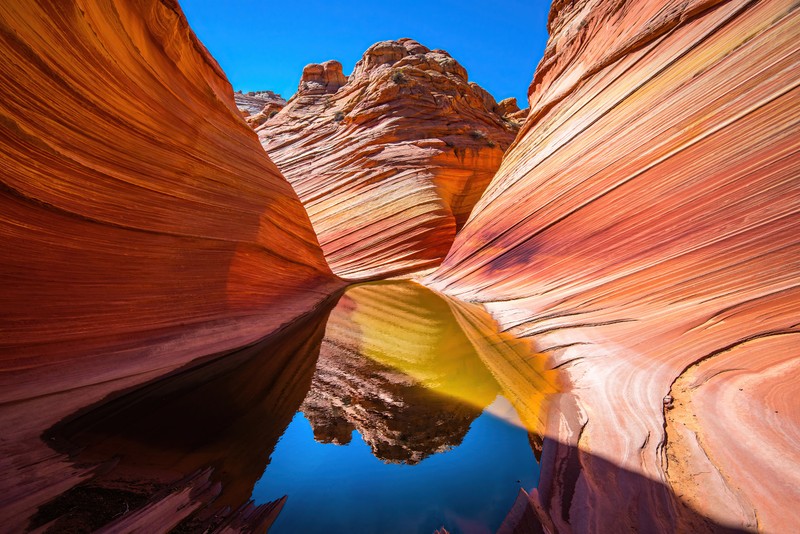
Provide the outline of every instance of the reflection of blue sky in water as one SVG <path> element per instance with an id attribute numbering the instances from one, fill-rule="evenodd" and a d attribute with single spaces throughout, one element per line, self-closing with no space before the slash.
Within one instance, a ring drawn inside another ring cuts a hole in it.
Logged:
<path id="1" fill-rule="evenodd" d="M 537 485 L 539 470 L 525 430 L 489 413 L 507 411 L 509 403 L 500 397 L 473 422 L 461 445 L 447 451 L 430 456 L 416 465 L 388 464 L 376 459 L 356 430 L 348 446 L 316 443 L 309 421 L 298 412 L 276 446 L 269 465 L 253 491 L 253 497 L 258 505 L 288 495 L 286 504 L 270 531 L 295 533 L 330 532 L 430 533 L 443 525 L 451 532 L 495 532 L 513 504 L 520 487 L 531 488 Z"/>

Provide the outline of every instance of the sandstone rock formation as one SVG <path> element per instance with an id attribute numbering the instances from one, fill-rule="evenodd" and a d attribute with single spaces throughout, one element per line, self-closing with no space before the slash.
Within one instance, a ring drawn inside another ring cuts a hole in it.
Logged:
<path id="1" fill-rule="evenodd" d="M 0 258 L 0 521 L 7 530 L 74 526 L 95 515 L 86 499 L 110 497 L 124 514 L 106 525 L 121 532 L 169 527 L 244 529 L 272 521 L 282 502 L 258 509 L 243 502 L 281 428 L 254 424 L 267 411 L 288 422 L 311 378 L 310 360 L 295 353 L 319 345 L 319 323 L 287 346 L 245 349 L 249 362 L 223 359 L 317 307 L 344 284 L 329 270 L 322 251 L 340 276 L 360 280 L 418 271 L 445 262 L 425 283 L 464 301 L 440 299 L 427 316 L 408 300 L 422 289 L 387 285 L 380 300 L 356 290 L 343 299 L 343 313 L 359 332 L 340 327 L 322 347 L 328 365 L 305 407 L 311 414 L 323 402 L 339 403 L 343 422 L 316 417 L 320 434 L 342 442 L 351 428 L 379 427 L 368 440 L 389 459 L 413 461 L 456 441 L 466 422 L 498 391 L 511 400 L 543 461 L 540 488 L 521 494 L 503 530 L 569 532 L 757 530 L 790 533 L 800 525 L 800 408 L 797 379 L 800 362 L 800 136 L 800 11 L 793 0 L 555 0 L 549 23 L 550 43 L 529 91 L 530 110 L 491 98 L 450 55 L 405 39 L 373 45 L 347 79 L 336 61 L 305 68 L 298 93 L 281 112 L 258 127 L 260 140 L 299 192 L 292 191 L 242 118 L 224 74 L 191 32 L 175 0 L 101 0 L 96 2 L 0 3 L 0 232 L 5 252 Z M 373 422 L 363 405 L 400 403 L 420 383 L 460 401 L 454 441 L 431 437 L 422 450 L 407 446 L 400 426 Z M 489 379 L 482 385 L 462 384 L 467 374 L 446 367 L 447 348 L 471 351 Z M 212 416 L 207 433 L 181 432 L 181 418 L 197 406 Z M 398 329 L 420 341 L 409 351 L 389 349 Z M 391 373 L 409 377 L 406 388 L 384 394 Z M 279 382 L 227 380 L 237 370 Z M 167 445 L 187 439 L 197 454 L 185 456 Z M 150 404 L 143 414 L 127 403 L 140 397 Z M 503 152 L 526 115 L 521 132 L 503 160 Z M 149 491 L 119 492 L 133 481 Z M 152 420 L 169 431 L 148 434 Z M 264 449 L 251 449 L 251 438 L 268 443 Z M 346 402 L 334 388 L 354 392 Z M 561 392 L 562 373 L 573 388 Z M 430 332 L 447 332 L 431 344 Z"/>
<path id="2" fill-rule="evenodd" d="M 800 181 L 800 90 L 798 86 L 800 14 L 794 1 L 772 0 L 757 2 L 704 0 L 662 2 L 589 0 L 554 3 L 549 25 L 550 41 L 530 89 L 530 117 L 430 285 L 462 299 L 482 302 L 509 331 L 532 339 L 572 381 L 573 393 L 559 401 L 544 442 L 552 460 L 530 502 L 540 522 L 559 532 L 662 531 L 703 531 L 732 527 L 777 532 L 795 531 L 800 523 L 800 448 L 800 409 L 797 378 L 800 367 Z"/>
<path id="3" fill-rule="evenodd" d="M 298 193 L 308 211 L 332 271 L 348 279 L 369 279 L 429 268 L 438 264 L 447 252 L 457 230 L 462 226 L 473 206 L 498 167 L 506 147 L 512 142 L 517 126 L 494 111 L 497 105 L 489 93 L 467 80 L 466 70 L 443 50 L 431 50 L 410 39 L 377 43 L 368 49 L 348 79 L 343 75 L 341 63 L 334 61 L 306 66 L 297 92 L 282 111 L 258 129 L 262 144 Z"/>
<path id="4" fill-rule="evenodd" d="M 317 306 L 341 285 L 328 268 L 302 205 L 239 115 L 231 89 L 219 67 L 195 37 L 174 1 L 143 0 L 106 2 L 6 2 L 0 5 L 0 170 L 0 236 L 4 251 L 0 258 L 0 402 L 3 406 L 0 470 L 10 475 L 2 478 L 0 518 L 11 531 L 40 496 L 67 489 L 86 476 L 40 442 L 35 448 L 19 436 L 36 437 L 43 421 L 96 401 L 114 391 L 127 388 L 175 370 L 195 358 L 252 343 Z M 21 410 L 19 402 L 34 397 L 34 411 Z"/>
<path id="5" fill-rule="evenodd" d="M 286 101 L 279 95 L 271 91 L 264 91 L 260 92 L 251 92 L 244 94 L 238 91 L 234 95 L 235 102 L 240 112 L 250 126 L 255 128 L 261 125 L 280 111 L 286 105 Z"/>
<path id="6" fill-rule="evenodd" d="M 1 7 L 3 69 L 0 73 L 0 125 L 2 180 L 0 231 L 6 252 L 0 259 L 0 277 L 7 282 L 0 294 L 0 401 L 9 401 L 159 369 L 161 373 L 192 358 L 251 343 L 312 308 L 340 284 L 329 272 L 301 203 L 236 112 L 231 89 L 219 67 L 194 36 L 175 4 L 153 0 L 145 2 L 99 2 L 86 6 L 70 3 L 50 8 L 38 4 L 6 3 Z"/>
<path id="7" fill-rule="evenodd" d="M 308 64 L 303 70 L 298 92 L 304 95 L 335 94 L 339 88 L 347 83 L 347 78 L 344 76 L 341 63 L 335 60 L 331 60 L 320 64 Z"/>
<path id="8" fill-rule="evenodd" d="M 286 103 L 285 99 L 279 95 L 271 91 L 256 91 L 245 93 L 238 91 L 234 93 L 234 100 L 237 107 L 241 112 L 246 113 L 246 116 L 255 115 L 263 110 L 268 106 L 275 106 L 281 109 Z"/>
<path id="9" fill-rule="evenodd" d="M 529 112 L 529 108 L 520 109 L 515 98 L 507 98 L 497 104 L 497 113 L 503 116 L 508 121 L 519 126 L 523 124 L 527 117 Z"/>
<path id="10" fill-rule="evenodd" d="M 516 98 L 511 97 L 500 101 L 497 105 L 497 112 L 503 116 L 507 116 L 511 114 L 516 113 L 520 111 Z"/>

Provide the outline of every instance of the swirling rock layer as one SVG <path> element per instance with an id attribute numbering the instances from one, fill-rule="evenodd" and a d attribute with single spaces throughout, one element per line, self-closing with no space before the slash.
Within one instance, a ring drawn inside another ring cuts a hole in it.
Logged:
<path id="1" fill-rule="evenodd" d="M 93 2 L 7 2 L 0 6 L 0 138 L 1 142 L 0 237 L 5 251 L 0 258 L 0 325 L 0 402 L 131 376 L 166 371 L 190 359 L 253 342 L 316 305 L 339 284 L 329 271 L 302 205 L 240 117 L 224 74 L 197 39 L 174 1 L 107 1 Z"/>
<path id="2" fill-rule="evenodd" d="M 664 2 L 587 0 L 554 3 L 550 19 L 550 42 L 530 89 L 531 113 L 521 132 L 430 285 L 463 299 L 482 301 L 510 331 L 532 338 L 574 382 L 574 402 L 565 400 L 547 435 L 558 444 L 553 470 L 543 471 L 542 485 L 532 500 L 542 522 L 559 531 L 683 530 L 700 531 L 730 526 L 776 532 L 795 531 L 800 525 L 800 454 L 795 444 L 800 436 L 797 371 L 800 342 L 800 162 L 799 13 L 796 2 L 776 0 L 758 2 L 705 0 Z M 609 484 L 609 465 L 623 472 Z"/>
<path id="3" fill-rule="evenodd" d="M 342 74 L 342 65 L 335 61 L 305 67 L 298 91 L 283 110 L 257 130 L 264 147 L 293 186 L 306 207 L 333 272 L 350 279 L 365 279 L 410 272 L 438 265 L 498 166 L 506 147 L 512 142 L 517 125 L 498 114 L 499 107 L 490 95 L 474 83 L 468 83 L 466 70 L 444 51 L 431 50 L 408 38 L 374 44 L 359 61 L 349 79 Z"/>

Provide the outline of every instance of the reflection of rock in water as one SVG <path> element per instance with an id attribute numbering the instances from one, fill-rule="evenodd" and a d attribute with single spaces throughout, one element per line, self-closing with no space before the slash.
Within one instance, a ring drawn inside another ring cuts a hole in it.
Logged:
<path id="1" fill-rule="evenodd" d="M 413 282 L 396 281 L 366 284 L 348 289 L 330 316 L 311 390 L 301 409 L 312 424 L 317 441 L 344 444 L 349 442 L 352 430 L 357 429 L 376 457 L 388 462 L 417 463 L 428 456 L 460 444 L 473 420 L 495 399 L 500 389 L 453 315 L 446 301 L 430 290 Z"/>
<path id="2" fill-rule="evenodd" d="M 439 394 L 421 385 L 402 373 L 380 364 L 363 355 L 327 340 L 323 344 L 310 391 L 301 408 L 314 430 L 315 439 L 320 442 L 343 444 L 350 443 L 352 429 L 358 430 L 377 458 L 387 462 L 415 464 L 431 455 L 459 445 L 469 429 L 472 422 L 482 410 L 457 399 Z"/>
<path id="3" fill-rule="evenodd" d="M 179 531 L 197 532 L 224 527 L 235 533 L 243 525 L 264 531 L 280 511 L 282 500 L 256 507 L 250 501 L 252 489 L 266 467 L 277 440 L 288 425 L 309 388 L 325 324 L 324 312 L 292 326 L 281 336 L 166 379 L 156 381 L 54 427 L 44 437 L 51 447 L 70 453 L 77 464 L 101 466 L 94 478 L 40 507 L 30 525 L 33 529 L 51 522 L 58 531 L 85 531 L 111 525 L 120 531 L 165 531 L 177 526 Z"/>

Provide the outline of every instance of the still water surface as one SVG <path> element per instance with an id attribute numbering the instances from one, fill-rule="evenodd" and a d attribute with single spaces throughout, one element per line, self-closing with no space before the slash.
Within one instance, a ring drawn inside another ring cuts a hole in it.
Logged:
<path id="1" fill-rule="evenodd" d="M 310 422 L 299 411 L 282 437 L 261 480 L 256 484 L 253 495 L 257 503 L 275 500 L 286 494 L 289 498 L 270 532 L 369 532 L 430 533 L 444 525 L 450 532 L 495 532 L 513 504 L 521 487 L 532 488 L 538 482 L 539 471 L 526 431 L 486 412 L 475 420 L 461 443 L 448 450 L 436 453 L 417 464 L 389 463 L 376 457 L 356 429 L 347 445 L 325 444 L 315 442 Z"/>
<path id="2" fill-rule="evenodd" d="M 292 325 L 284 335 L 149 384 L 116 399 L 80 413 L 47 432 L 46 442 L 78 464 L 103 466 L 93 478 L 40 508 L 32 524 L 52 523 L 64 529 L 103 525 L 140 507 L 142 518 L 159 509 L 158 500 L 189 494 L 192 505 L 179 508 L 187 516 L 176 519 L 178 532 L 202 531 L 229 522 L 257 520 L 261 528 L 271 524 L 270 532 L 431 532 L 444 526 L 450 533 L 494 532 L 502 523 L 521 489 L 536 487 L 545 400 L 557 390 L 553 371 L 545 371 L 544 357 L 532 351 L 530 343 L 498 331 L 496 324 L 482 308 L 445 298 L 413 282 L 395 281 L 353 285 L 329 311 Z M 98 509 L 87 496 L 104 503 Z M 188 494 L 181 487 L 196 487 Z"/>
<path id="3" fill-rule="evenodd" d="M 535 439 L 504 395 L 517 395 L 513 387 L 504 389 L 500 383 L 516 380 L 524 387 L 520 371 L 511 374 L 504 366 L 528 363 L 530 346 L 497 333 L 491 319 L 470 307 L 451 308 L 451 302 L 426 288 L 410 282 L 382 282 L 351 287 L 330 315 L 310 391 L 276 446 L 267 468 L 253 490 L 256 504 L 289 497 L 271 531 L 278 532 L 366 532 L 429 533 L 444 526 L 449 532 L 494 532 L 500 526 L 522 488 L 530 489 L 538 483 L 539 470 L 532 446 Z M 482 358 L 499 359 L 505 354 L 506 360 L 485 363 Z M 537 392 L 526 391 L 534 405 Z M 478 336 L 489 348 L 473 341 Z"/>

